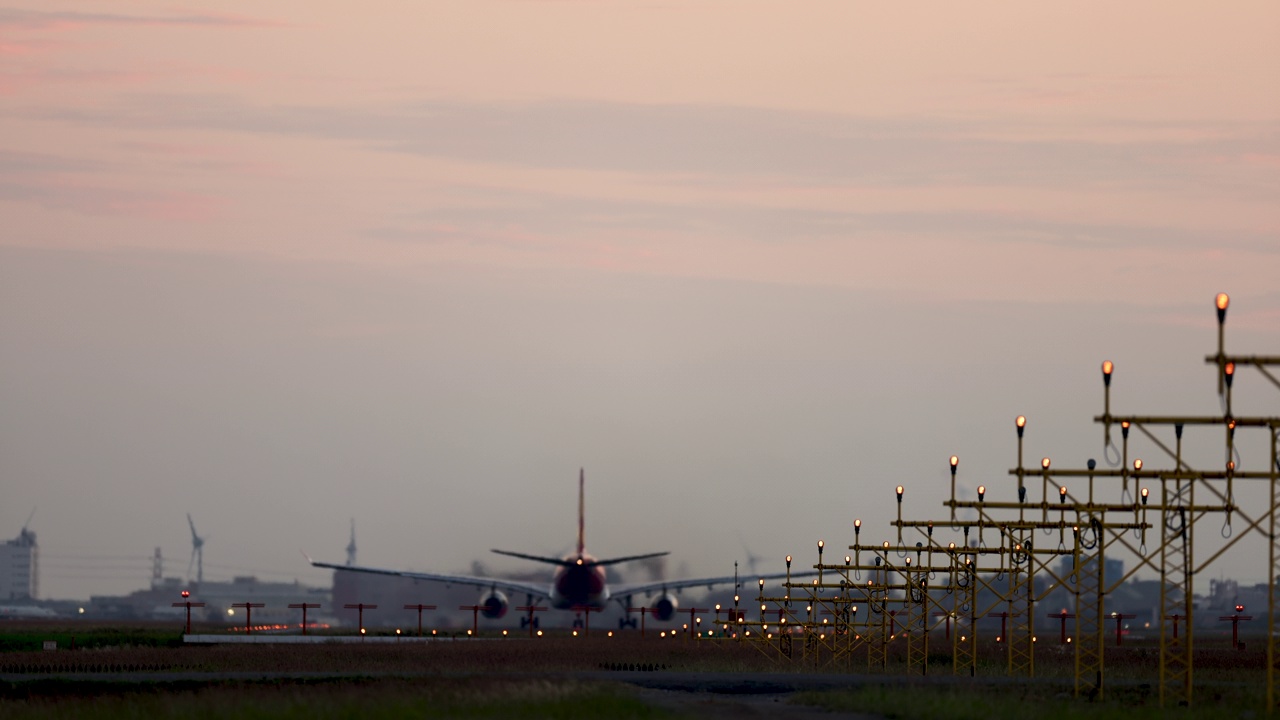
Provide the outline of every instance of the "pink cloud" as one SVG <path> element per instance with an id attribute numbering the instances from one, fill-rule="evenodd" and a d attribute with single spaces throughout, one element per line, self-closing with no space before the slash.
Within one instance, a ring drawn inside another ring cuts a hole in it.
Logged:
<path id="1" fill-rule="evenodd" d="M 50 12 L 12 9 L 0 11 L 0 26 L 47 30 L 64 30 L 82 27 L 87 25 L 194 26 L 219 27 L 288 27 L 287 23 L 271 20 L 231 14 L 210 13 L 164 16 L 142 16 L 107 13 L 90 13 L 66 11 Z"/>
<path id="2" fill-rule="evenodd" d="M 0 39 L 0 55 L 21 56 L 31 55 L 38 51 L 43 51 L 52 47 L 53 43 L 43 40 L 26 40 Z"/>
<path id="3" fill-rule="evenodd" d="M 8 184 L 0 183 L 0 198 L 31 201 L 53 209 L 70 210 L 89 215 L 125 215 L 155 220 L 192 222 L 197 221 L 210 221 L 223 214 L 227 204 L 226 198 L 175 190 L 131 190 L 94 185 L 70 179 L 49 179 Z"/>
<path id="4" fill-rule="evenodd" d="M 1280 154 L 1256 153 L 1246 153 L 1240 156 L 1240 160 L 1246 165 L 1267 168 L 1280 169 Z"/>

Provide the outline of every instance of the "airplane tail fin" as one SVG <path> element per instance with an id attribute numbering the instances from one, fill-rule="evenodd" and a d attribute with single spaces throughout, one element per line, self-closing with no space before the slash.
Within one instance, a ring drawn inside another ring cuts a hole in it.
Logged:
<path id="1" fill-rule="evenodd" d="M 537 562 L 565 567 L 570 567 L 575 565 L 598 566 L 604 566 L 664 556 L 669 553 L 662 552 L 594 560 L 584 560 L 585 548 L 585 505 L 584 496 L 585 474 L 584 470 L 580 468 L 579 486 L 578 531 L 576 550 L 576 558 L 566 559 L 555 558 L 497 549 L 491 549 L 493 553 Z"/>
<path id="2" fill-rule="evenodd" d="M 579 491 L 578 525 L 577 546 L 577 554 L 580 558 L 584 553 L 585 545 L 585 529 L 584 490 L 585 474 L 584 469 L 580 468 Z"/>

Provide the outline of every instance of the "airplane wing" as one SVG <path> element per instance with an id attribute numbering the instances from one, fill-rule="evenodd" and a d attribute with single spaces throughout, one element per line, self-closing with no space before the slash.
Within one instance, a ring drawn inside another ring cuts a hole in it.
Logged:
<path id="1" fill-rule="evenodd" d="M 789 576 L 785 573 L 774 574 L 727 576 L 661 581 L 613 586 L 610 590 L 613 597 L 619 598 L 629 595 L 642 595 L 669 590 L 675 590 L 692 587 L 705 587 L 709 589 L 717 585 L 733 584 L 736 579 L 745 589 L 758 588 L 759 579 L 770 580 L 784 579 Z M 817 575 L 816 571 L 791 572 L 790 577 L 794 580 L 798 578 L 812 577 Z"/>
<path id="2" fill-rule="evenodd" d="M 485 589 L 495 589 L 518 594 L 526 594 L 534 598 L 549 599 L 549 586 L 518 581 L 474 576 L 431 573 L 386 569 L 363 566 L 331 564 L 312 560 L 308 557 L 308 561 L 312 566 L 339 570 L 404 577 L 411 579 L 469 586 Z"/>

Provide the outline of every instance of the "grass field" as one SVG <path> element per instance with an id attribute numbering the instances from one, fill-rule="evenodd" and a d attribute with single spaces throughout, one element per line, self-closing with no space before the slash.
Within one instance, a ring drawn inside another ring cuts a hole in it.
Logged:
<path id="1" fill-rule="evenodd" d="M 0 621 L 0 653 L 41 650 L 44 641 L 53 640 L 60 649 L 88 649 L 108 647 L 180 647 L 182 643 L 182 629 L 170 623 L 96 624 L 69 624 L 65 621 L 42 621 Z"/>
<path id="2" fill-rule="evenodd" d="M 1239 687 L 1210 691 L 1209 696 L 1192 708 L 1160 708 L 1150 687 L 1134 686 L 1115 687 L 1105 701 L 1091 701 L 1073 699 L 1071 686 L 1046 683 L 1030 683 L 1018 685 L 977 683 L 969 686 L 913 687 L 870 686 L 859 689 L 796 693 L 793 702 L 821 707 L 832 711 L 870 713 L 889 718 L 955 720 L 1020 720 L 1031 717 L 1041 720 L 1144 720 L 1160 718 L 1215 719 L 1264 717 L 1262 687 Z"/>
<path id="3" fill-rule="evenodd" d="M 668 714 L 639 700 L 625 687 L 611 684 L 540 680 L 511 680 L 473 676 L 465 678 L 374 679 L 194 682 L 183 683 L 101 682 L 54 680 L 33 682 L 19 690 L 9 688 L 0 703 L 0 715 L 9 720 L 74 717 L 87 719 L 156 718 L 199 720 L 205 718 L 455 718 L 649 718 Z"/>
<path id="4" fill-rule="evenodd" d="M 730 674 L 847 677 L 852 672 L 871 679 L 858 688 L 796 692 L 772 714 L 802 705 L 891 718 L 1022 718 L 1034 707 L 1038 720 L 1167 717 L 1265 717 L 1265 642 L 1258 638 L 1246 653 L 1210 645 L 1197 650 L 1195 706 L 1160 710 L 1156 688 L 1157 648 L 1139 643 L 1108 649 L 1106 698 L 1090 700 L 1073 697 L 1072 653 L 1050 643 L 1036 650 L 1036 679 L 1022 682 L 1005 677 L 1001 646 L 983 648 L 977 678 L 954 678 L 945 652 L 930 654 L 929 683 L 903 681 L 898 653 L 892 650 L 890 672 L 868 675 L 865 657 L 844 669 L 778 661 L 751 644 L 623 635 L 582 637 L 500 638 L 455 642 L 371 644 L 182 646 L 178 629 L 166 626 L 98 626 L 45 623 L 0 623 L 0 702 L 0 718 L 75 717 L 102 718 L 158 717 L 207 718 L 234 717 L 661 717 L 674 712 L 670 703 L 655 707 L 633 686 L 591 673 L 621 669 Z M 675 714 L 702 715 L 706 708 L 689 702 L 687 712 L 676 702 Z M 35 650 L 48 638 L 60 641 L 57 651 Z"/>
<path id="5" fill-rule="evenodd" d="M 451 642 L 385 644 L 253 645 L 222 645 L 202 646 L 124 645 L 53 651 L 15 651 L 0 653 L 0 673 L 159 672 L 355 673 L 387 674 L 470 673 L 526 671 L 553 672 L 597 670 L 626 665 L 696 672 L 748 672 L 777 671 L 776 664 L 751 647 L 739 644 L 689 641 L 683 638 L 658 640 L 629 636 L 612 638 L 551 637 L 536 640 L 497 638 Z"/>

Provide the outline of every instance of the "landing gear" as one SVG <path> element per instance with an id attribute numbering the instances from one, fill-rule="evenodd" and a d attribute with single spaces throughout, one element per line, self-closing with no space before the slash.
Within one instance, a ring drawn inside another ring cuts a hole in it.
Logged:
<path id="1" fill-rule="evenodd" d="M 621 609 L 625 610 L 625 616 L 619 619 L 619 630 L 634 629 L 637 627 L 637 621 L 632 616 L 632 595 L 627 595 Z"/>
<path id="2" fill-rule="evenodd" d="M 572 626 L 573 629 L 580 629 L 585 627 L 583 621 L 581 613 L 576 614 Z"/>
<path id="3" fill-rule="evenodd" d="M 540 618 L 534 617 L 531 622 L 529 617 L 520 617 L 520 629 L 528 629 L 531 625 L 533 629 L 540 629 Z"/>

